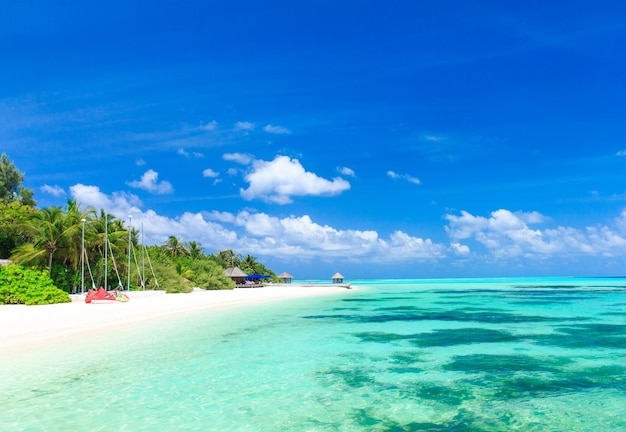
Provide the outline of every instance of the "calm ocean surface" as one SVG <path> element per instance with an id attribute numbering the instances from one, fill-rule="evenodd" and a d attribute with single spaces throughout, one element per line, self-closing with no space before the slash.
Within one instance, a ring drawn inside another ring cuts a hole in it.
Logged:
<path id="1" fill-rule="evenodd" d="M 23 354 L 3 355 L 0 359 L 0 430 L 15 431 L 509 431 L 626 431 L 626 279 L 547 279 L 396 280 L 352 281 L 359 289 L 334 295 L 198 313 L 65 342 Z"/>

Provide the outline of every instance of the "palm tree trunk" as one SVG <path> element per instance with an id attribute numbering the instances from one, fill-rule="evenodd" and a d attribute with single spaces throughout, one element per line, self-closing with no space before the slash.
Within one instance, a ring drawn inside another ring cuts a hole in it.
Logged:
<path id="1" fill-rule="evenodd" d="M 51 251 L 50 250 L 49 256 L 48 265 L 49 271 L 49 275 L 51 279 L 52 277 L 52 271 L 53 253 L 55 252 Z"/>

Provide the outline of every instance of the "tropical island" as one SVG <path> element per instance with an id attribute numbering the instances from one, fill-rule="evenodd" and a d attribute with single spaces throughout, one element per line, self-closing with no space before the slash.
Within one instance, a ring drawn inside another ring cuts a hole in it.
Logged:
<path id="1" fill-rule="evenodd" d="M 236 267 L 246 273 L 267 276 L 267 281 L 280 282 L 275 273 L 251 255 L 242 256 L 229 249 L 207 255 L 201 243 L 194 241 L 185 242 L 172 235 L 161 246 L 146 246 L 142 244 L 140 231 L 102 209 L 84 208 L 75 200 L 68 200 L 64 208 L 59 207 L 37 208 L 34 191 L 23 186 L 24 176 L 5 153 L 0 159 L 0 260 L 7 265 L 0 265 L 0 304 L 46 304 L 70 302 L 70 294 L 83 292 L 87 288 L 103 286 L 107 289 L 121 288 L 133 291 L 158 289 L 170 293 L 191 292 L 194 288 L 206 290 L 232 290 L 236 285 L 234 280 L 225 274 L 225 269 Z"/>

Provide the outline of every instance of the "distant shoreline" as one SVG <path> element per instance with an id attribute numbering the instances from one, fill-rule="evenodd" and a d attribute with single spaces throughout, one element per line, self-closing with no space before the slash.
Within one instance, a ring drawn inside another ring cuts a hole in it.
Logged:
<path id="1" fill-rule="evenodd" d="M 319 287 L 331 287 L 351 289 L 352 286 L 350 282 L 340 283 L 312 282 L 304 282 L 282 283 L 271 283 L 263 284 L 263 287 L 294 287 L 298 288 Z M 238 284 L 237 288 L 250 288 L 245 286 L 239 286 Z"/>

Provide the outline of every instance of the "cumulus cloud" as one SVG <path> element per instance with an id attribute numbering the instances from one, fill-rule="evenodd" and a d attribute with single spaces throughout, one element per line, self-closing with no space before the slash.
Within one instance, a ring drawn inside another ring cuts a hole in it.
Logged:
<path id="1" fill-rule="evenodd" d="M 215 178 L 219 176 L 219 173 L 210 168 L 206 168 L 208 169 L 203 170 L 202 175 L 203 173 L 203 177 L 214 178 Z"/>
<path id="2" fill-rule="evenodd" d="M 95 186 L 76 184 L 70 188 L 71 195 L 82 205 L 106 210 L 124 221 L 131 215 L 133 226 L 143 225 L 147 244 L 162 244 L 172 234 L 186 241 L 198 241 L 209 248 L 211 252 L 228 249 L 287 262 L 294 259 L 369 264 L 396 264 L 422 262 L 436 263 L 448 259 L 469 260 L 487 262 L 502 260 L 509 264 L 516 259 L 572 259 L 579 255 L 603 257 L 623 256 L 626 249 L 626 210 L 613 220 L 613 226 L 599 225 L 579 229 L 561 226 L 546 226 L 551 220 L 536 212 L 514 212 L 501 208 L 485 216 L 474 215 L 466 211 L 445 216 L 447 223 L 446 230 L 450 240 L 449 245 L 399 230 L 385 236 L 372 229 L 341 229 L 316 221 L 307 214 L 279 217 L 261 212 L 246 210 L 235 213 L 219 211 L 187 212 L 175 217 L 162 216 L 150 209 L 145 209 L 140 199 L 135 195 L 119 192 L 107 195 Z"/>
<path id="3" fill-rule="evenodd" d="M 186 212 L 174 218 L 163 216 L 150 209 L 143 209 L 143 205 L 140 199 L 134 195 L 121 192 L 117 192 L 110 195 L 105 194 L 96 186 L 77 184 L 70 188 L 72 196 L 84 207 L 93 207 L 97 209 L 103 209 L 118 218 L 126 221 L 129 215 L 133 216 L 132 223 L 134 227 L 143 225 L 146 244 L 162 244 L 171 234 L 189 241 L 194 240 L 206 245 L 216 245 L 216 250 L 241 246 L 237 241 L 237 235 L 234 231 L 227 229 L 221 225 L 207 220 L 202 214 Z"/>
<path id="4" fill-rule="evenodd" d="M 249 183 L 249 188 L 239 190 L 243 198 L 247 200 L 260 199 L 270 202 L 280 204 L 292 203 L 292 196 L 330 196 L 339 194 L 350 188 L 350 183 L 343 179 L 338 177 L 331 180 L 324 179 L 311 172 L 306 171 L 299 161 L 285 156 L 277 156 L 273 161 L 254 160 L 252 167 L 252 171 L 245 176 L 245 180 Z"/>
<path id="5" fill-rule="evenodd" d="M 276 126 L 269 124 L 262 129 L 265 131 L 269 133 L 276 134 L 290 134 L 291 132 L 290 130 L 284 127 L 280 126 Z"/>
<path id="6" fill-rule="evenodd" d="M 410 183 L 412 183 L 418 185 L 421 183 L 419 179 L 406 174 L 399 174 L 395 172 L 390 170 L 391 171 L 387 171 L 387 176 L 395 180 L 404 180 Z"/>
<path id="7" fill-rule="evenodd" d="M 141 179 L 142 180 L 127 182 L 128 185 L 134 188 L 142 189 L 152 193 L 161 194 L 168 194 L 174 192 L 173 187 L 170 182 L 166 181 L 158 182 L 158 172 L 150 169 L 144 173 Z"/>
<path id="8" fill-rule="evenodd" d="M 109 198 L 106 194 L 102 193 L 98 187 L 80 184 L 77 184 L 70 187 L 70 192 L 73 198 L 74 198 L 80 203 L 85 206 L 90 206 L 99 209 L 107 209 L 112 207 L 113 200 Z M 126 202 L 130 202 L 130 200 L 125 200 Z"/>
<path id="9" fill-rule="evenodd" d="M 537 212 L 514 212 L 504 209 L 500 209 L 491 213 L 489 217 L 475 216 L 466 211 L 461 211 L 460 215 L 446 215 L 445 219 L 449 222 L 445 229 L 452 240 L 474 240 L 485 247 L 491 256 L 498 259 L 521 258 L 537 258 L 555 256 L 598 255 L 612 256 L 618 253 L 626 246 L 626 211 L 616 221 L 616 230 L 603 225 L 587 227 L 583 230 L 563 226 L 539 228 L 533 225 L 545 224 L 550 220 Z"/>
<path id="10" fill-rule="evenodd" d="M 244 153 L 240 153 L 236 152 L 237 153 L 227 153 L 222 156 L 224 160 L 231 161 L 244 165 L 246 165 L 250 164 L 253 159 L 254 158 L 250 155 Z"/>
<path id="11" fill-rule="evenodd" d="M 338 166 L 337 171 L 343 175 L 353 177 L 355 177 L 355 172 L 351 168 L 345 167 L 339 167 Z"/>
<path id="12" fill-rule="evenodd" d="M 55 185 L 56 186 L 52 186 L 45 184 L 40 189 L 42 192 L 50 194 L 56 197 L 60 197 L 65 195 L 65 190 L 59 186 Z"/>
<path id="13" fill-rule="evenodd" d="M 142 159 L 139 159 L 134 163 L 138 166 L 142 166 L 146 165 L 146 161 Z"/>
<path id="14" fill-rule="evenodd" d="M 241 211 L 237 213 L 215 211 L 194 213 L 186 212 L 176 217 L 163 216 L 150 209 L 144 209 L 140 200 L 132 194 L 118 193 L 107 195 L 95 186 L 77 184 L 70 188 L 72 196 L 82 205 L 102 209 L 125 221 L 132 215 L 132 226 L 143 226 L 146 244 L 163 244 L 171 234 L 185 241 L 195 240 L 215 251 L 228 249 L 290 261 L 295 255 L 300 259 L 338 260 L 370 262 L 405 262 L 410 260 L 429 261 L 442 258 L 446 247 L 431 240 L 412 236 L 402 231 L 396 231 L 384 240 L 375 230 L 339 229 L 315 222 L 309 215 L 279 217 L 251 211 Z"/>
<path id="15" fill-rule="evenodd" d="M 213 220 L 215 221 L 228 223 L 232 223 L 235 221 L 235 217 L 232 213 L 228 212 L 221 212 L 214 210 L 210 212 L 204 212 L 202 213 L 205 218 L 209 220 Z"/>
<path id="16" fill-rule="evenodd" d="M 378 262 L 392 262 L 412 260 L 435 260 L 443 257 L 445 247 L 428 239 L 417 238 L 401 231 L 396 231 L 387 239 L 382 239 L 375 230 L 342 230 L 316 223 L 307 215 L 280 218 L 263 213 L 251 213 L 243 211 L 236 215 L 234 224 L 243 228 L 247 237 L 253 237 L 257 248 L 269 254 L 276 250 L 281 251 L 286 257 L 295 252 L 301 257 L 336 258 L 350 257 L 352 260 L 360 258 L 367 262 L 374 260 Z"/>
<path id="17" fill-rule="evenodd" d="M 413 237 L 408 234 L 401 231 L 396 231 L 391 234 L 389 242 L 385 242 L 387 252 L 392 249 L 394 256 L 403 255 L 413 258 L 420 258 L 424 259 L 441 258 L 445 257 L 445 247 L 441 244 L 433 243 L 433 240 Z"/>
<path id="18" fill-rule="evenodd" d="M 203 170 L 203 177 L 208 178 L 214 178 L 213 185 L 217 185 L 218 184 L 222 181 L 219 177 L 219 172 L 217 172 L 209 168 Z"/>
<path id="19" fill-rule="evenodd" d="M 469 246 L 462 244 L 458 242 L 455 242 L 450 244 L 450 248 L 456 256 L 469 256 L 471 252 Z"/>

